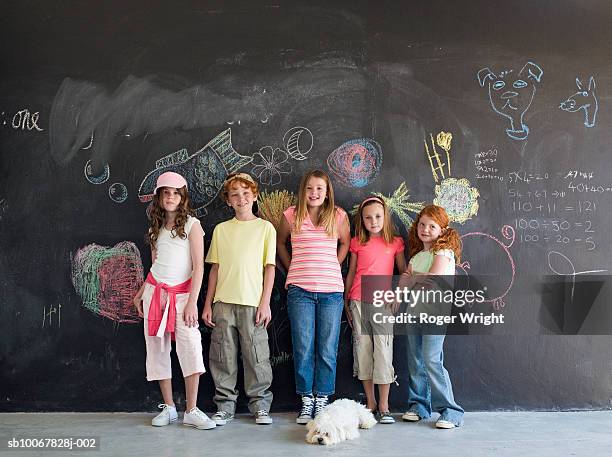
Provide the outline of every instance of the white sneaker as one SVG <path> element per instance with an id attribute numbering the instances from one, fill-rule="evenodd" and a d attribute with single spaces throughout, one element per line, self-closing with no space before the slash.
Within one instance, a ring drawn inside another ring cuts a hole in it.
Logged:
<path id="1" fill-rule="evenodd" d="M 214 421 L 210 419 L 207 415 L 196 407 L 195 407 L 188 412 L 185 412 L 183 418 L 183 425 L 188 426 L 194 427 L 198 429 L 205 430 L 212 429 L 216 427 L 216 425 Z"/>
<path id="2" fill-rule="evenodd" d="M 436 428 L 443 429 L 452 429 L 456 427 L 457 426 L 453 423 L 449 421 L 441 419 L 439 419 L 436 423 Z"/>
<path id="3" fill-rule="evenodd" d="M 178 417 L 177 411 L 175 406 L 171 406 L 166 404 L 159 404 L 158 408 L 162 409 L 161 413 L 160 413 L 152 419 L 152 426 L 156 426 L 159 427 L 168 425 L 172 422 L 177 421 Z"/>
<path id="4" fill-rule="evenodd" d="M 234 415 L 226 411 L 218 411 L 212 416 L 212 420 L 216 423 L 215 424 L 219 426 L 225 425 L 232 421 L 234 417 Z"/>
<path id="5" fill-rule="evenodd" d="M 273 423 L 273 421 L 271 417 L 268 412 L 268 411 L 264 410 L 260 410 L 255 413 L 255 420 L 256 424 L 264 425 L 268 425 Z"/>
<path id="6" fill-rule="evenodd" d="M 402 421 L 415 422 L 421 420 L 421 417 L 416 413 L 412 411 L 407 411 L 409 412 L 405 412 L 402 416 Z"/>

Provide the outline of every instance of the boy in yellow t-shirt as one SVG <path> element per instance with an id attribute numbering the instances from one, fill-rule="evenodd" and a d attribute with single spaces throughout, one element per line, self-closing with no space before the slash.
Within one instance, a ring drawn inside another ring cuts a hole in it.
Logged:
<path id="1" fill-rule="evenodd" d="M 218 411 L 211 417 L 217 425 L 225 425 L 233 419 L 238 395 L 236 387 L 238 368 L 239 346 L 242 353 L 245 391 L 249 399 L 249 409 L 255 416 L 256 424 L 272 424 L 269 412 L 273 396 L 269 388 L 272 381 L 272 370 L 270 365 L 267 326 L 271 320 L 270 299 L 275 276 L 276 232 L 271 223 L 253 215 L 253 206 L 258 194 L 257 183 L 247 173 L 234 173 L 229 175 L 224 183 L 222 196 L 235 212 L 235 218 L 216 225 L 206 260 L 212 264 L 202 318 L 205 324 L 213 329 L 209 354 L 209 366 L 215 385 L 214 399 Z"/>

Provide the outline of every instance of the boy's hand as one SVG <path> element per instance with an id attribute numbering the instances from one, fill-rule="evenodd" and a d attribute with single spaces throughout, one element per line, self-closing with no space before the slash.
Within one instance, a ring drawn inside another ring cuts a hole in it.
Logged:
<path id="1" fill-rule="evenodd" d="M 202 321 L 203 319 L 205 325 L 209 327 L 215 327 L 215 325 L 213 321 L 212 320 L 212 309 L 211 305 L 207 305 L 205 304 L 202 315 Z"/>
<path id="2" fill-rule="evenodd" d="M 142 299 L 141 295 L 138 295 L 134 297 L 133 302 L 134 305 L 137 310 L 139 317 L 144 318 L 142 303 Z"/>
<path id="3" fill-rule="evenodd" d="M 353 318 L 352 313 L 350 309 L 349 300 L 345 298 L 344 304 L 344 308 L 347 319 L 347 321 L 351 329 L 354 330 L 353 323 Z"/>
<path id="4" fill-rule="evenodd" d="M 255 325 L 258 326 L 262 323 L 266 328 L 271 320 L 271 311 L 269 303 L 266 305 L 260 304 L 256 313 L 255 321 Z"/>
<path id="5" fill-rule="evenodd" d="M 193 304 L 187 304 L 184 310 L 183 314 L 183 318 L 185 323 L 187 327 L 198 327 L 197 305 Z"/>

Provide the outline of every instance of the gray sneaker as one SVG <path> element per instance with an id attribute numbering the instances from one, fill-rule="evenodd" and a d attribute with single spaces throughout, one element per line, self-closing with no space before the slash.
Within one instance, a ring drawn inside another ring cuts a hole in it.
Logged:
<path id="1" fill-rule="evenodd" d="M 158 408 L 163 409 L 157 416 L 152 419 L 152 425 L 159 427 L 168 425 L 173 422 L 177 421 L 178 417 L 177 411 L 175 406 L 171 406 L 166 404 L 159 404 Z"/>
<path id="2" fill-rule="evenodd" d="M 212 420 L 216 423 L 215 424 L 219 426 L 225 425 L 232 421 L 234 417 L 234 414 L 232 414 L 226 411 L 218 411 L 212 416 Z"/>
<path id="3" fill-rule="evenodd" d="M 268 411 L 264 410 L 260 410 L 255 413 L 255 420 L 256 424 L 264 425 L 268 425 L 273 423 L 273 420 L 269 414 Z"/>

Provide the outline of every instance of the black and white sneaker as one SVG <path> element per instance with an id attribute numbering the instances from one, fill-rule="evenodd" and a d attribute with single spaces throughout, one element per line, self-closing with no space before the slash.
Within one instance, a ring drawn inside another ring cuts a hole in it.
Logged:
<path id="1" fill-rule="evenodd" d="M 255 413 L 255 420 L 256 424 L 263 425 L 268 425 L 273 423 L 273 421 L 271 417 L 268 412 L 268 411 L 264 410 L 260 410 Z"/>
<path id="2" fill-rule="evenodd" d="M 234 417 L 234 415 L 226 411 L 218 411 L 210 418 L 214 421 L 217 426 L 220 426 L 225 425 L 232 421 Z"/>
<path id="3" fill-rule="evenodd" d="M 314 413 L 315 418 L 328 404 L 328 396 L 316 396 L 315 400 Z"/>
<path id="4" fill-rule="evenodd" d="M 302 403 L 302 407 L 298 416 L 295 423 L 303 425 L 307 424 L 311 419 L 312 421 L 314 406 L 314 400 L 313 396 L 301 396 Z"/>

